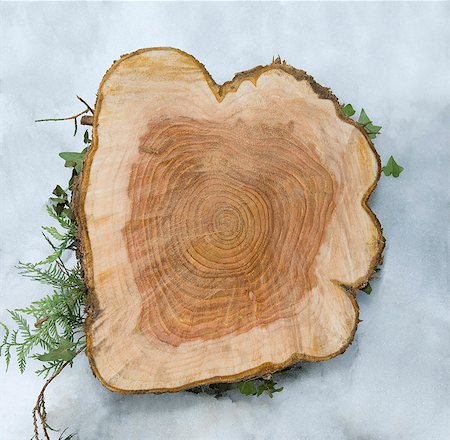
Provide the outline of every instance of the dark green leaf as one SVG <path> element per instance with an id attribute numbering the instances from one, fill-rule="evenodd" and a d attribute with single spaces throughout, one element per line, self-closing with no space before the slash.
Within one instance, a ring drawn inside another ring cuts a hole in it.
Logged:
<path id="1" fill-rule="evenodd" d="M 66 208 L 63 210 L 63 214 L 68 218 L 71 220 L 75 220 L 75 218 L 73 212 L 71 208 Z"/>
<path id="2" fill-rule="evenodd" d="M 68 199 L 64 199 L 57 197 L 51 197 L 50 200 L 55 203 L 58 204 L 64 204 L 67 200 Z"/>
<path id="3" fill-rule="evenodd" d="M 77 118 L 75 118 L 74 121 L 74 137 L 77 133 L 78 126 L 77 123 Z"/>
<path id="4" fill-rule="evenodd" d="M 360 289 L 362 291 L 369 295 L 370 295 L 372 291 L 372 288 L 370 284 L 371 283 L 367 283 L 367 284 L 364 288 Z"/>
<path id="5" fill-rule="evenodd" d="M 343 111 L 346 116 L 349 117 L 353 116 L 355 113 L 355 111 L 351 104 L 347 104 L 342 107 L 342 109 Z"/>
<path id="6" fill-rule="evenodd" d="M 376 134 L 378 134 L 380 131 L 382 127 L 380 126 L 376 126 L 371 122 L 370 122 L 364 126 L 365 129 L 367 133 Z"/>
<path id="7" fill-rule="evenodd" d="M 84 143 L 87 144 L 91 143 L 91 139 L 89 138 L 89 134 L 87 129 L 84 134 Z"/>
<path id="8" fill-rule="evenodd" d="M 247 381 L 239 383 L 238 387 L 241 394 L 246 395 L 255 395 L 257 392 L 257 388 L 253 381 Z"/>
<path id="9" fill-rule="evenodd" d="M 404 169 L 404 168 L 397 164 L 393 156 L 390 156 L 390 157 L 387 163 L 382 169 L 382 170 L 386 176 L 390 176 L 391 175 L 394 177 L 398 177 L 400 174 Z"/>
<path id="10" fill-rule="evenodd" d="M 59 216 L 60 216 L 63 211 L 65 207 L 65 203 L 63 204 L 59 203 L 53 207 L 54 210 L 58 217 Z"/>
<path id="11" fill-rule="evenodd" d="M 69 189 L 72 190 L 73 184 L 76 177 L 77 176 L 78 176 L 77 172 L 73 169 L 71 178 L 70 179 L 68 183 Z"/>
<path id="12" fill-rule="evenodd" d="M 47 362 L 56 361 L 71 361 L 75 357 L 76 353 L 75 349 L 75 344 L 68 340 L 62 339 L 59 345 L 56 349 L 52 350 L 47 353 L 42 355 L 38 355 L 37 358 L 41 361 Z"/>
<path id="13" fill-rule="evenodd" d="M 57 185 L 53 191 L 53 194 L 59 197 L 62 196 L 64 196 L 65 199 L 67 199 L 67 195 L 65 191 L 58 185 Z"/>
<path id="14" fill-rule="evenodd" d="M 65 152 L 59 153 L 59 155 L 64 161 L 65 159 L 65 167 L 72 167 L 74 168 L 76 173 L 79 174 L 81 173 L 84 158 L 87 150 L 87 148 L 85 148 L 81 153 L 77 152 Z"/>

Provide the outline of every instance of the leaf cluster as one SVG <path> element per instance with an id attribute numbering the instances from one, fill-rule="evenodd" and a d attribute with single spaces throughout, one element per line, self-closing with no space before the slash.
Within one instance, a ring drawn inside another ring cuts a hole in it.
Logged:
<path id="1" fill-rule="evenodd" d="M 52 247 L 52 253 L 43 261 L 36 263 L 19 263 L 18 267 L 21 274 L 53 289 L 53 293 L 33 302 L 27 307 L 8 311 L 17 328 L 11 331 L 5 324 L 0 323 L 5 333 L 0 348 L 0 355 L 4 355 L 6 366 L 10 364 L 12 351 L 15 351 L 20 372 L 24 371 L 29 357 L 43 362 L 42 367 L 35 372 L 46 377 L 60 368 L 63 362 L 68 360 L 68 354 L 73 352 L 84 344 L 83 324 L 84 320 L 84 307 L 86 290 L 78 262 L 74 267 L 68 268 L 62 258 L 62 253 L 67 250 L 74 250 L 69 246 L 76 241 L 76 226 L 63 217 L 58 217 L 59 223 L 63 228 L 51 230 L 51 234 L 59 243 L 53 241 L 45 235 L 46 239 Z M 34 327 L 30 326 L 27 318 L 35 320 Z M 37 349 L 45 350 L 44 354 L 33 353 Z"/>
<path id="2" fill-rule="evenodd" d="M 228 391 L 236 389 L 242 394 L 248 396 L 254 396 L 258 397 L 265 393 L 272 399 L 274 393 L 281 392 L 284 387 L 276 388 L 277 383 L 274 380 L 272 375 L 266 376 L 234 383 L 217 383 L 193 388 L 188 390 L 197 394 L 200 393 L 212 394 L 216 397 L 221 397 Z"/>
<path id="3" fill-rule="evenodd" d="M 366 132 L 368 136 L 373 141 L 380 132 L 382 128 L 381 126 L 374 125 L 372 121 L 367 114 L 362 108 L 357 122 Z M 398 165 L 394 159 L 392 155 L 386 165 L 381 169 L 387 177 L 388 176 L 399 177 L 400 173 L 405 169 Z M 345 116 L 351 118 L 356 112 L 351 104 L 344 104 L 341 108 Z"/>
<path id="4" fill-rule="evenodd" d="M 55 220 L 56 226 L 44 226 L 42 234 L 51 248 L 51 253 L 43 260 L 36 263 L 18 263 L 19 274 L 52 288 L 53 293 L 33 302 L 27 307 L 8 311 L 17 327 L 11 331 L 4 323 L 0 323 L 4 333 L 0 346 L 0 358 L 3 354 L 7 369 L 15 352 L 20 372 L 24 372 L 29 358 L 42 362 L 42 366 L 35 372 L 45 377 L 58 371 L 64 363 L 72 360 L 76 353 L 85 343 L 83 325 L 85 317 L 84 312 L 86 293 L 86 287 L 81 275 L 81 269 L 78 262 L 70 268 L 64 261 L 68 255 L 77 249 L 77 226 L 70 204 L 73 181 L 80 174 L 85 154 L 89 145 L 80 153 L 61 153 L 60 155 L 65 161 L 65 166 L 74 168 L 66 191 L 58 184 L 54 190 L 47 209 L 50 216 Z M 87 129 L 84 135 L 85 144 L 91 143 Z M 35 320 L 34 326 L 30 327 L 29 320 Z M 43 350 L 43 353 L 36 353 L 36 350 Z"/>
<path id="5" fill-rule="evenodd" d="M 69 181 L 69 189 L 72 190 L 73 183 L 77 176 L 81 173 L 85 156 L 91 144 L 92 140 L 89 136 L 88 130 L 85 130 L 83 137 L 83 141 L 86 146 L 81 152 L 62 152 L 58 154 L 65 162 L 65 168 L 73 168 L 71 177 Z"/>
<path id="6" fill-rule="evenodd" d="M 276 388 L 276 384 L 271 375 L 267 378 L 258 378 L 258 379 L 241 382 L 238 384 L 238 388 L 241 394 L 249 396 L 256 396 L 258 397 L 264 393 L 265 393 L 271 398 L 273 398 L 273 394 L 282 391 L 284 387 Z"/>
<path id="7" fill-rule="evenodd" d="M 375 139 L 380 132 L 382 127 L 374 125 L 370 118 L 368 116 L 364 109 L 362 108 L 357 122 L 362 126 L 367 133 L 370 139 Z M 342 106 L 342 110 L 346 117 L 352 117 L 356 112 L 351 104 L 347 104 Z"/>

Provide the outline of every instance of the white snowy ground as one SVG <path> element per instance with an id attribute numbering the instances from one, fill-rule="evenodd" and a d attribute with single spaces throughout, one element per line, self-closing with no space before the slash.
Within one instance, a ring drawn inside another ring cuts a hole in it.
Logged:
<path id="1" fill-rule="evenodd" d="M 382 177 L 371 203 L 383 226 L 387 242 L 384 268 L 371 296 L 359 295 L 362 320 L 354 343 L 344 355 L 324 363 L 308 365 L 280 381 L 286 390 L 273 398 L 245 398 L 236 394 L 220 399 L 189 394 L 124 396 L 106 391 L 91 374 L 86 358 L 80 357 L 49 390 L 47 400 L 51 425 L 77 430 L 81 440 L 126 439 L 176 439 L 429 440 L 450 438 L 450 379 L 448 250 L 450 101 L 450 3 L 427 3 L 164 3 L 51 3 L 0 4 L 1 132 L 1 262 L 0 320 L 9 322 L 5 309 L 23 306 L 44 293 L 40 286 L 19 277 L 14 267 L 19 259 L 32 262 L 47 252 L 39 227 L 49 223 L 43 206 L 55 184 L 67 181 L 68 175 L 57 152 L 82 148 L 81 136 L 73 139 L 71 122 L 34 124 L 34 118 L 71 115 L 83 108 L 74 98 L 77 93 L 92 103 L 103 73 L 119 55 L 147 46 L 175 46 L 195 55 L 219 82 L 225 82 L 236 72 L 269 62 L 278 53 L 290 64 L 308 71 L 322 84 L 331 88 L 341 101 L 364 107 L 375 122 L 384 128 L 376 144 L 384 163 L 392 153 L 405 170 L 400 178 Z M 31 408 L 42 384 L 31 368 L 21 377 L 14 364 L 8 373 L 0 369 L 0 438 L 7 440 L 31 438 Z"/>

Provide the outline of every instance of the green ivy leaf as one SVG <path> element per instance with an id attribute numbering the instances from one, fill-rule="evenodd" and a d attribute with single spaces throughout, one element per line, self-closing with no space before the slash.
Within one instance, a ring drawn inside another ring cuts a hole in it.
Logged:
<path id="1" fill-rule="evenodd" d="M 345 104 L 347 105 L 343 105 L 342 108 L 343 111 L 346 116 L 349 117 L 353 116 L 355 113 L 355 111 L 351 104 Z"/>
<path id="2" fill-rule="evenodd" d="M 364 126 L 365 130 L 369 133 L 378 134 L 380 131 L 382 127 L 380 126 L 376 126 L 371 123 L 373 122 L 370 122 Z"/>
<path id="3" fill-rule="evenodd" d="M 383 173 L 387 176 L 393 175 L 391 176 L 395 177 L 398 177 L 404 169 L 404 168 L 397 164 L 393 156 L 390 156 L 390 157 L 387 163 L 382 169 Z"/>
<path id="4" fill-rule="evenodd" d="M 64 211 L 65 207 L 65 203 L 57 203 L 53 208 L 57 216 L 60 216 L 63 211 Z"/>
<path id="5" fill-rule="evenodd" d="M 42 355 L 38 355 L 37 358 L 41 361 L 47 362 L 56 361 L 71 361 L 75 357 L 76 353 L 75 349 L 75 344 L 71 341 L 62 338 L 59 345 L 56 349 L 52 350 L 47 353 Z"/>
<path id="6" fill-rule="evenodd" d="M 257 391 L 258 391 L 256 385 L 251 381 L 246 381 L 239 383 L 238 387 L 241 394 L 246 395 L 256 395 Z"/>
<path id="7" fill-rule="evenodd" d="M 362 109 L 358 120 L 358 123 L 364 126 L 371 123 L 371 121 L 366 113 L 364 109 Z"/>
<path id="8" fill-rule="evenodd" d="M 371 122 L 370 122 L 365 125 L 364 126 L 364 130 L 367 132 L 370 139 L 375 139 L 376 137 L 379 133 L 382 127 L 380 126 L 376 126 Z"/>
<path id="9" fill-rule="evenodd" d="M 66 217 L 73 221 L 75 220 L 75 217 L 71 208 L 70 207 L 66 207 L 62 212 L 64 215 Z"/>
<path id="10" fill-rule="evenodd" d="M 75 172 L 78 174 L 82 173 L 81 172 L 84 158 L 87 151 L 86 147 L 81 153 L 75 152 L 65 152 L 59 153 L 59 155 L 64 161 L 65 159 L 65 167 L 71 168 L 70 167 L 74 168 Z"/>
<path id="11" fill-rule="evenodd" d="M 64 197 L 62 198 L 67 199 L 67 194 L 58 184 L 53 191 L 52 195 L 53 194 L 59 197 Z"/>
<path id="12" fill-rule="evenodd" d="M 360 289 L 362 291 L 369 295 L 370 295 L 372 291 L 372 288 L 370 284 L 371 283 L 367 283 L 367 284 L 364 288 Z"/>
<path id="13" fill-rule="evenodd" d="M 275 388 L 276 382 L 271 378 L 269 379 L 263 379 L 263 382 L 258 386 L 257 391 L 257 396 L 260 396 L 264 391 L 271 398 L 273 398 L 273 394 L 277 392 L 281 392 L 283 389 L 283 387 L 277 388 Z"/>
<path id="14" fill-rule="evenodd" d="M 89 138 L 89 134 L 87 129 L 84 134 L 84 142 L 85 144 L 89 144 L 91 143 L 91 139 Z"/>

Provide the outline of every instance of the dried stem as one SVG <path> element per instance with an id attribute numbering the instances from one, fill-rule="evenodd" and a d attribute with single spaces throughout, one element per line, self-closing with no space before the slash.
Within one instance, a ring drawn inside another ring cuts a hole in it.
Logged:
<path id="1" fill-rule="evenodd" d="M 39 428 L 37 418 L 38 415 L 42 426 L 42 431 L 46 440 L 50 440 L 48 429 L 48 425 L 46 419 L 46 413 L 44 405 L 44 395 L 46 390 L 48 386 L 62 371 L 65 367 L 73 362 L 73 358 L 72 360 L 66 362 L 46 381 L 39 394 L 34 408 L 32 413 L 33 415 L 34 439 L 39 440 L 40 439 L 39 432 Z M 75 354 L 74 358 L 83 351 L 84 351 L 85 347 L 81 347 Z"/>
<path id="2" fill-rule="evenodd" d="M 89 108 L 75 115 L 69 117 L 63 118 L 53 118 L 41 119 L 35 120 L 35 122 L 39 122 L 56 121 L 72 120 L 78 118 L 78 117 L 87 113 L 91 110 Z"/>
<path id="3" fill-rule="evenodd" d="M 87 102 L 77 95 L 77 99 L 81 101 L 87 108 L 92 114 L 94 114 L 94 110 L 89 105 Z"/>
<path id="4" fill-rule="evenodd" d="M 86 107 L 87 108 L 83 111 L 75 115 L 63 118 L 52 118 L 40 119 L 34 121 L 36 122 L 59 121 L 70 120 L 77 119 L 77 118 L 90 112 L 90 113 L 94 114 L 94 111 L 92 107 L 83 99 L 77 95 L 77 99 L 83 103 Z"/>

